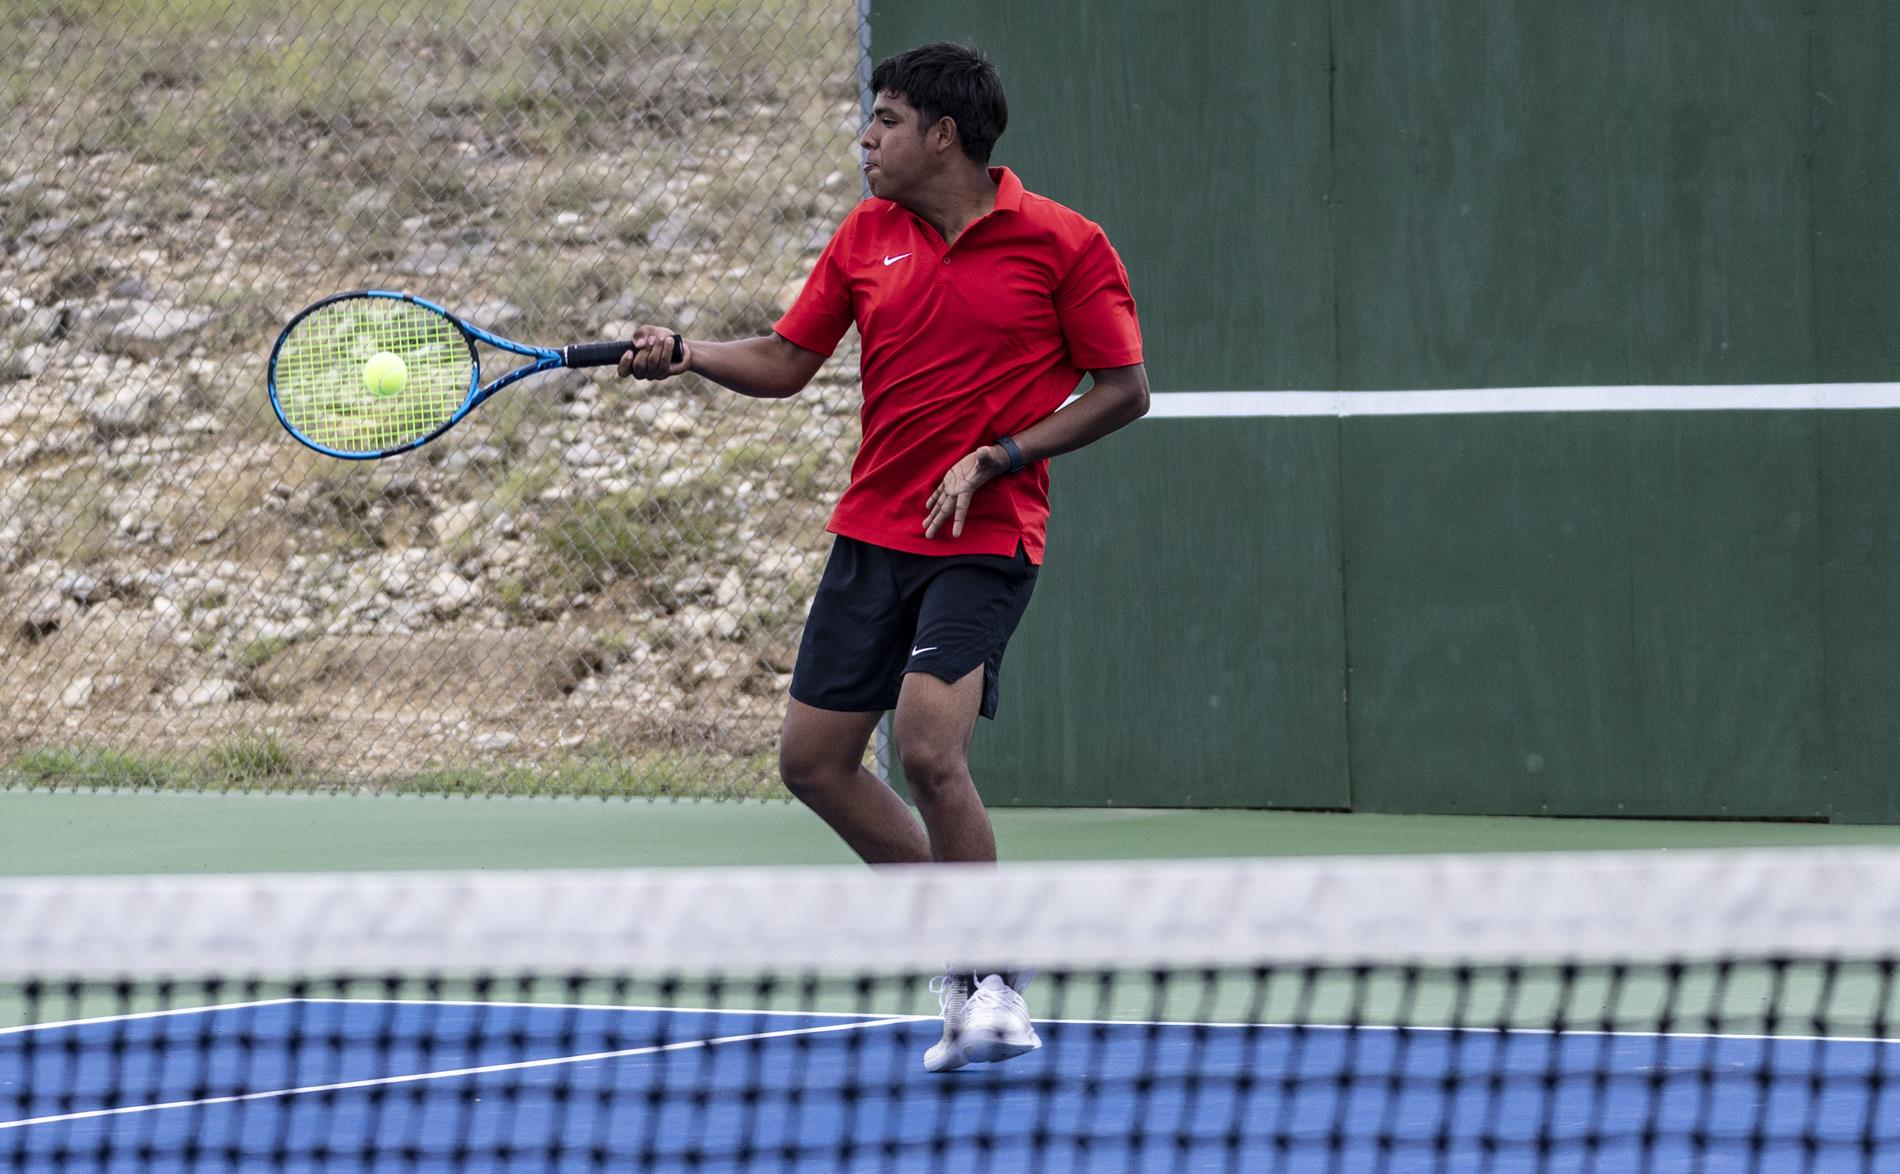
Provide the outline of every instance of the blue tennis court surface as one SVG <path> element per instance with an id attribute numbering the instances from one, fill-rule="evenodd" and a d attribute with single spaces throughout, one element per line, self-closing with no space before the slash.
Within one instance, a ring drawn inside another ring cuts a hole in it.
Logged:
<path id="1" fill-rule="evenodd" d="M 1900 1165 L 1900 1050 L 1891 1042 L 1851 1040 L 1063 1022 L 1041 1024 L 1045 1048 L 1004 1065 L 930 1076 L 920 1062 L 941 1025 L 919 1018 L 552 1006 L 311 1000 L 270 1002 L 0 1031 L 0 1168 L 121 1171 L 576 1170 L 818 1171 L 927 1169 L 1020 1171 L 1339 1170 L 1870 1170 Z"/>

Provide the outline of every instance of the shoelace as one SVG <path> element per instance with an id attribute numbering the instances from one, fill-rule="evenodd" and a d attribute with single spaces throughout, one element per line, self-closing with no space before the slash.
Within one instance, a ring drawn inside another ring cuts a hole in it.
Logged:
<path id="1" fill-rule="evenodd" d="M 945 974 L 932 978 L 929 985 L 930 992 L 938 995 L 942 1012 L 947 1016 L 961 1012 L 970 997 L 971 980 L 965 976 Z"/>

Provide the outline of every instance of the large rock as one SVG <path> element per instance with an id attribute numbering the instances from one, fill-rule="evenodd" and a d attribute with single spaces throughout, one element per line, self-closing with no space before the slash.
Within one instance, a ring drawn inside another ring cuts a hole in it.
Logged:
<path id="1" fill-rule="evenodd" d="M 430 601 L 430 611 L 435 617 L 445 619 L 453 617 L 478 600 L 481 594 L 480 589 L 473 583 L 452 571 L 446 569 L 437 572 L 430 580 L 427 590 Z"/>
<path id="2" fill-rule="evenodd" d="M 108 327 L 101 345 L 109 352 L 141 359 L 152 359 L 168 353 L 180 346 L 212 320 L 214 314 L 210 310 L 195 309 L 139 300 L 117 304 L 123 312 L 112 315 L 117 320 Z"/>
<path id="3" fill-rule="evenodd" d="M 237 682 L 217 677 L 203 677 L 185 681 L 173 688 L 170 695 L 172 704 L 179 708 L 201 708 L 228 703 L 240 695 L 241 689 Z"/>
<path id="4" fill-rule="evenodd" d="M 463 539 L 474 534 L 487 522 L 493 506 L 488 501 L 476 500 L 461 503 L 439 512 L 429 521 L 429 532 L 438 546 L 455 546 Z"/>
<path id="5" fill-rule="evenodd" d="M 85 409 L 86 417 L 101 440 L 108 440 L 141 432 L 148 428 L 156 413 L 157 400 L 144 386 L 129 381 L 91 401 Z"/>

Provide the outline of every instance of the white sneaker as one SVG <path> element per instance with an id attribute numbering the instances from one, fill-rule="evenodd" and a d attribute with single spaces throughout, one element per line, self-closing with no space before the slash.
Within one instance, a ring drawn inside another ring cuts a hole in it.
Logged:
<path id="1" fill-rule="evenodd" d="M 948 1071 L 972 1063 L 997 1063 L 1039 1048 L 1042 1042 L 1035 1031 L 1022 996 L 1005 983 L 1001 976 L 990 974 L 965 995 L 961 985 L 969 981 L 963 976 L 945 976 L 941 984 L 933 982 L 945 1009 L 945 1037 L 926 1054 L 925 1063 L 928 1071 Z M 951 991 L 955 990 L 957 1006 L 953 1015 Z"/>
<path id="2" fill-rule="evenodd" d="M 963 1067 L 969 1062 L 960 1046 L 963 1012 L 973 984 L 972 975 L 948 973 L 931 979 L 930 991 L 938 995 L 943 1014 L 944 1028 L 942 1038 L 926 1052 L 924 1063 L 926 1070 L 932 1072 L 950 1071 Z"/>

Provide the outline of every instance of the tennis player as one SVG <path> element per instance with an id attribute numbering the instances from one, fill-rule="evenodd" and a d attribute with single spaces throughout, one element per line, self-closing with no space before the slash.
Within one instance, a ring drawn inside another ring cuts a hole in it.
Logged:
<path id="1" fill-rule="evenodd" d="M 869 196 L 847 215 L 772 335 L 725 342 L 685 340 L 680 360 L 672 362 L 672 330 L 642 326 L 620 373 L 653 380 L 691 371 L 747 396 L 777 398 L 800 392 L 853 324 L 861 336 L 862 434 L 849 482 L 827 525 L 835 540 L 805 627 L 782 728 L 780 770 L 784 783 L 869 863 L 995 862 L 995 836 L 966 762 L 977 716 L 994 717 L 1003 652 L 1029 601 L 1045 551 L 1050 459 L 1092 443 L 1145 414 L 1149 398 L 1138 319 L 1126 272 L 1100 227 L 1056 202 L 1029 192 L 1009 169 L 988 164 L 1008 117 L 1003 87 L 992 62 L 972 48 L 940 42 L 889 57 L 872 73 L 873 109 L 860 141 Z M 932 1072 L 1009 1058 L 1041 1046 L 1022 999 L 1007 975 L 952 974 L 932 983 L 945 1009 L 945 1036 L 925 1057 Z M 902 769 L 921 820 L 862 762 L 877 721 L 890 710 Z M 1064 406 L 1087 372 L 1094 386 Z"/>

